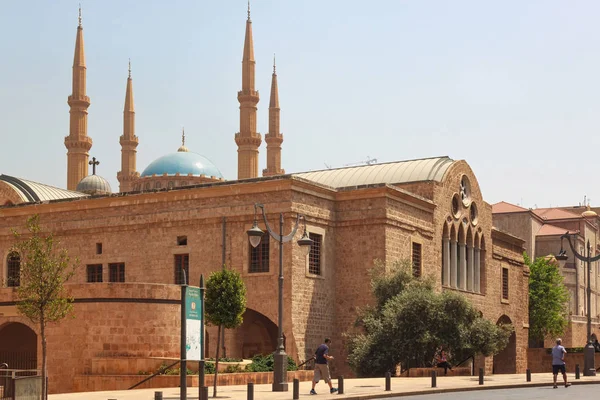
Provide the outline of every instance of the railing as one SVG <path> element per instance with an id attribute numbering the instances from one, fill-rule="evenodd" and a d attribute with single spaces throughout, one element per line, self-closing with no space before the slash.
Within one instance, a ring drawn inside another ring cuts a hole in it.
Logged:
<path id="1" fill-rule="evenodd" d="M 31 376 L 39 375 L 40 371 L 36 370 L 26 369 L 8 369 L 8 364 L 3 362 L 0 366 L 0 400 L 14 400 L 15 392 L 15 380 L 19 378 Z"/>
<path id="2" fill-rule="evenodd" d="M 180 360 L 176 361 L 170 365 L 159 368 L 159 370 L 153 374 L 134 385 L 128 388 L 128 390 L 129 390 L 133 389 L 150 380 L 156 376 L 162 374 L 166 370 L 180 363 Z M 2 400 L 1 397 L 0 400 Z"/>
<path id="3" fill-rule="evenodd" d="M 36 352 L 16 351 L 0 351 L 0 363 L 4 363 L 9 364 L 10 368 L 24 370 L 32 370 L 37 368 L 37 356 Z"/>

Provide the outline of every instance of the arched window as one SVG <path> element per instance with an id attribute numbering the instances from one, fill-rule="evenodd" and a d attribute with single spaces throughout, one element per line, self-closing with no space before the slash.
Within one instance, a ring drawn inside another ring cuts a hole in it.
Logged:
<path id="1" fill-rule="evenodd" d="M 19 254 L 15 252 L 11 252 L 7 258 L 7 287 L 16 287 L 20 286 L 20 258 Z"/>
<path id="2" fill-rule="evenodd" d="M 159 182 L 155 182 L 155 189 L 161 189 L 161 183 Z"/>
<path id="3" fill-rule="evenodd" d="M 145 190 L 150 190 L 151 186 L 150 182 L 146 182 L 145 186 Z"/>
<path id="4" fill-rule="evenodd" d="M 168 187 L 169 189 L 174 188 L 174 181 L 168 181 Z"/>

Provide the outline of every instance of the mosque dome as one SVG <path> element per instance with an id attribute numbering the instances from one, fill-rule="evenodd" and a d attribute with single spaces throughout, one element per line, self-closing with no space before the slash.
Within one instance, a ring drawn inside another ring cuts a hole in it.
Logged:
<path id="1" fill-rule="evenodd" d="M 107 180 L 97 175 L 93 174 L 88 176 L 84 178 L 77 184 L 76 191 L 82 193 L 93 195 L 104 195 L 111 194 L 112 192 L 110 185 Z"/>
<path id="2" fill-rule="evenodd" d="M 140 177 L 149 177 L 154 175 L 161 176 L 165 174 L 169 176 L 173 176 L 177 174 L 184 176 L 190 175 L 195 176 L 199 176 L 203 175 L 207 177 L 214 177 L 220 179 L 224 178 L 216 166 L 209 160 L 205 157 L 196 153 L 190 152 L 182 145 L 178 152 L 165 155 L 157 159 L 149 164 L 142 173 Z"/>

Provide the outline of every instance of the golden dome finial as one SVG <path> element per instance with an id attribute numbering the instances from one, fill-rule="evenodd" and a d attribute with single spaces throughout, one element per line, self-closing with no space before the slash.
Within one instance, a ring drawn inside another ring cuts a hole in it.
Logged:
<path id="1" fill-rule="evenodd" d="M 586 208 L 588 208 L 580 215 L 585 218 L 594 218 L 598 217 L 598 215 L 595 211 L 591 210 L 590 204 L 588 203 Z"/>

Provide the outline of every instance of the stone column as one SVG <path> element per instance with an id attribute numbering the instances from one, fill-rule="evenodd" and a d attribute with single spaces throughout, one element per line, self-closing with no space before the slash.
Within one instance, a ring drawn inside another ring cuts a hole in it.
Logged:
<path id="1" fill-rule="evenodd" d="M 481 273 L 480 269 L 481 265 L 481 253 L 479 248 L 475 248 L 474 251 L 474 291 L 478 293 L 482 292 L 481 291 L 481 281 L 480 283 Z"/>
<path id="2" fill-rule="evenodd" d="M 460 262 L 459 271 L 459 285 L 458 285 L 460 289 L 466 290 L 467 269 L 466 254 L 466 243 L 459 243 L 459 258 Z"/>
<path id="3" fill-rule="evenodd" d="M 474 248 L 471 246 L 467 246 L 467 251 L 468 255 L 467 262 L 467 287 L 466 287 L 468 291 L 474 291 L 474 269 L 475 265 L 474 252 Z"/>
<path id="4" fill-rule="evenodd" d="M 442 268 L 442 285 L 449 286 L 450 284 L 450 241 L 448 237 L 444 237 L 442 247 L 442 259 L 443 263 Z"/>
<path id="5" fill-rule="evenodd" d="M 457 251 L 457 242 L 453 240 L 451 241 L 450 242 L 450 286 L 453 287 L 457 287 Z"/>

